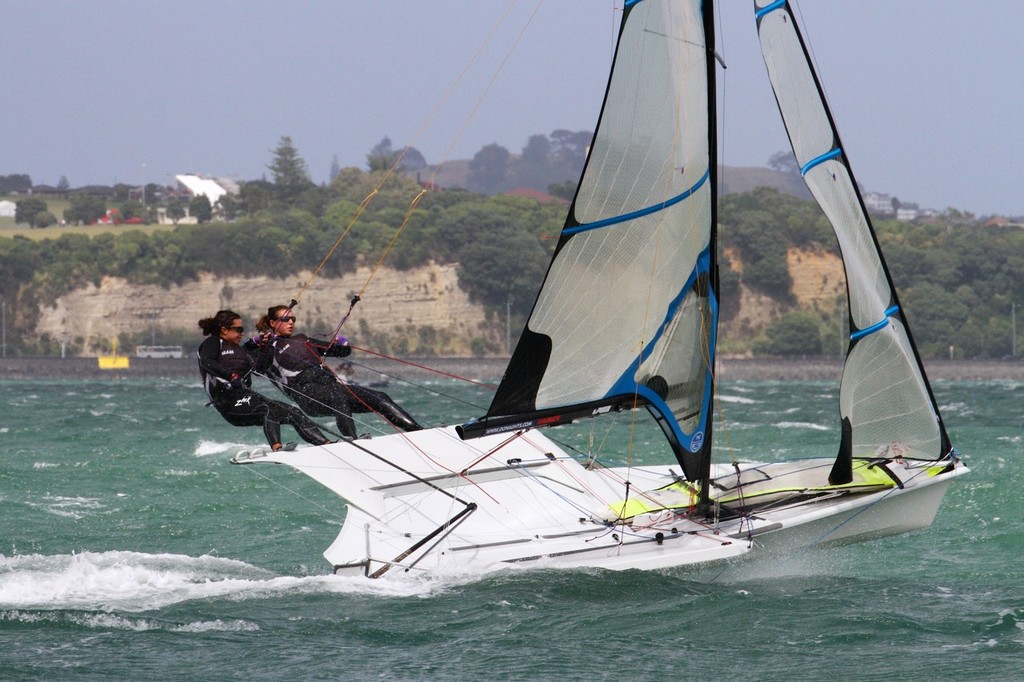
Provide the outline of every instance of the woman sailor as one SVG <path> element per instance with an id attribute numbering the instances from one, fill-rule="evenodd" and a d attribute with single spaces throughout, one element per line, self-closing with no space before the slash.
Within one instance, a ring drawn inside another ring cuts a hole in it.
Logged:
<path id="1" fill-rule="evenodd" d="M 351 414 L 374 412 L 401 430 L 412 431 L 422 428 L 413 417 L 400 407 L 385 393 L 342 381 L 324 364 L 322 357 L 347 357 L 352 352 L 347 339 L 340 336 L 331 341 L 318 340 L 295 332 L 296 317 L 288 306 L 278 305 L 269 308 L 266 315 L 257 323 L 257 329 L 263 333 L 262 338 L 249 340 L 246 345 L 251 351 L 261 346 L 271 350 L 273 358 L 267 373 L 269 378 L 311 416 L 334 416 L 341 435 L 347 439 L 355 439 L 358 435 Z"/>
<path id="2" fill-rule="evenodd" d="M 291 424 L 305 441 L 315 445 L 323 445 L 331 442 L 306 415 L 293 406 L 267 398 L 251 390 L 250 372 L 254 369 L 252 359 L 240 344 L 244 330 L 241 317 L 231 310 L 220 310 L 212 317 L 199 320 L 198 324 L 206 338 L 198 348 L 198 359 L 201 378 L 211 402 L 226 421 L 236 426 L 261 426 L 273 451 L 282 449 L 280 424 Z"/>

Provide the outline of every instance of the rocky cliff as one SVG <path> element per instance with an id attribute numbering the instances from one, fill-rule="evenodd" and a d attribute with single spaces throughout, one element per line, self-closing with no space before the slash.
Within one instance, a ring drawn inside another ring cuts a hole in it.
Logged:
<path id="1" fill-rule="evenodd" d="M 61 297 L 53 307 L 42 308 L 35 331 L 56 338 L 95 340 L 116 338 L 120 333 L 143 334 L 148 341 L 151 329 L 160 344 L 161 332 L 191 330 L 198 336 L 197 321 L 224 307 L 242 314 L 248 331 L 254 329 L 255 320 L 271 305 L 286 304 L 293 297 L 300 299 L 296 310 L 303 332 L 323 332 L 332 330 L 348 308 L 351 297 L 358 293 L 362 298 L 346 325 L 345 332 L 356 337 L 361 329 L 392 333 L 403 328 L 429 326 L 455 340 L 455 347 L 446 350 L 453 353 L 468 352 L 468 339 L 482 334 L 485 318 L 483 307 L 472 303 L 458 285 L 455 265 L 432 265 L 405 272 L 383 269 L 372 275 L 367 267 L 339 279 L 317 277 L 306 287 L 313 273 L 305 272 L 279 279 L 267 277 L 216 277 L 206 274 L 196 281 L 170 287 L 132 285 L 120 278 L 105 278 L 98 287 L 91 285 Z"/>
<path id="2" fill-rule="evenodd" d="M 59 298 L 53 307 L 43 307 L 35 331 L 55 339 L 84 339 L 89 346 L 83 353 L 95 354 L 99 342 L 126 333 L 161 343 L 167 332 L 194 332 L 199 340 L 196 322 L 222 308 L 230 308 L 242 315 L 249 330 L 253 330 L 256 319 L 271 305 L 286 304 L 293 296 L 299 299 L 298 313 L 302 331 L 323 333 L 333 329 L 347 309 L 352 295 L 359 294 L 362 298 L 346 325 L 344 333 L 356 337 L 367 332 L 416 337 L 416 330 L 430 326 L 443 341 L 433 350 L 448 355 L 471 355 L 470 339 L 489 336 L 501 347 L 505 329 L 487 329 L 484 307 L 472 303 L 458 285 L 456 265 L 431 265 L 405 272 L 383 269 L 374 274 L 366 267 L 339 279 L 317 277 L 306 287 L 313 273 L 305 272 L 279 279 L 264 276 L 219 278 L 206 274 L 196 281 L 170 287 L 132 285 L 120 278 L 105 278 L 98 286 L 90 285 Z M 843 296 L 844 275 L 841 261 L 831 254 L 791 250 L 788 255 L 794 297 L 801 307 L 835 311 L 837 297 Z M 722 328 L 726 338 L 748 338 L 785 311 L 788 306 L 742 286 L 737 314 Z M 737 253 L 729 253 L 732 267 L 741 273 L 743 265 Z"/>

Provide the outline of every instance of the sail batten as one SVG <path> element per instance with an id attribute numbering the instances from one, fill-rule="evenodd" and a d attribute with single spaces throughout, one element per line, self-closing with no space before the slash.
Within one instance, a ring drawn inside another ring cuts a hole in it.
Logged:
<path id="1" fill-rule="evenodd" d="M 573 227 L 568 227 L 563 231 L 563 235 L 571 235 L 625 222 L 647 215 L 661 211 L 686 199 L 701 187 L 710 178 L 710 171 L 706 171 L 696 184 L 675 197 L 658 204 L 627 214 Z"/>

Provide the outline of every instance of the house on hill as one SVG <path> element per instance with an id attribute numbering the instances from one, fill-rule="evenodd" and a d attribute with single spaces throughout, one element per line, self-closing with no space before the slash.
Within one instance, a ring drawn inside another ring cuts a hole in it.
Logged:
<path id="1" fill-rule="evenodd" d="M 221 178 L 205 178 L 197 174 L 181 174 L 175 176 L 177 186 L 169 191 L 171 195 L 186 200 L 199 196 L 205 196 L 216 211 L 218 201 L 228 195 L 237 195 L 240 189 L 238 184 L 232 180 Z M 165 225 L 174 223 L 181 224 L 195 224 L 198 220 L 189 214 L 188 207 L 186 204 L 184 217 L 176 221 L 170 218 L 165 207 L 157 208 L 157 219 L 159 224 Z"/>
<path id="2" fill-rule="evenodd" d="M 179 192 L 189 197 L 206 196 L 211 205 L 215 205 L 225 195 L 239 193 L 237 184 L 217 179 L 207 178 L 197 175 L 175 175 Z M 226 187 L 227 183 L 233 185 L 233 191 Z"/>

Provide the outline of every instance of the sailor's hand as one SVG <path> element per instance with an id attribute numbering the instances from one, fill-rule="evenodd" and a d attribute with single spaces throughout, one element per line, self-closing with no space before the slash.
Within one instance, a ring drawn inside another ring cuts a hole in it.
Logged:
<path id="1" fill-rule="evenodd" d="M 335 339 L 335 345 L 339 350 L 334 354 L 338 357 L 348 357 L 351 353 L 351 349 L 347 337 L 338 335 Z"/>
<path id="2" fill-rule="evenodd" d="M 233 373 L 231 376 L 229 381 L 231 388 L 236 389 L 241 389 L 245 386 L 242 377 L 237 373 Z"/>

